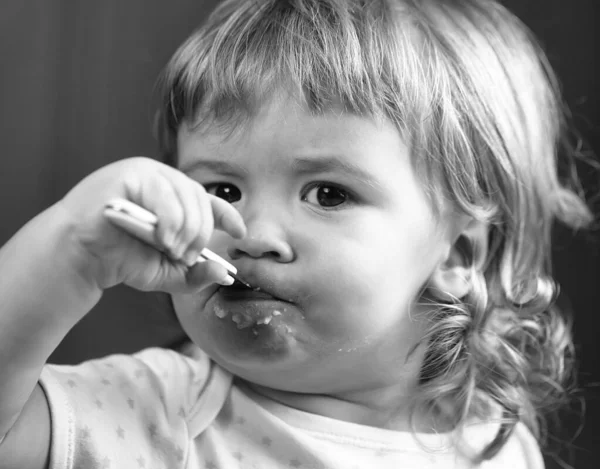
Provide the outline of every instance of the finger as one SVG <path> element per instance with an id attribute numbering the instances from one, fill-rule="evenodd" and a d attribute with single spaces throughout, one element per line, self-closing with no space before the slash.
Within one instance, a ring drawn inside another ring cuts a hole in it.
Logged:
<path id="1" fill-rule="evenodd" d="M 200 231 L 198 232 L 190 245 L 190 251 L 197 258 L 202 250 L 208 243 L 213 234 L 214 228 L 214 220 L 209 196 L 203 186 L 196 182 L 195 193 L 198 208 L 201 220 L 201 224 Z"/>
<path id="2" fill-rule="evenodd" d="M 163 256 L 157 271 L 148 271 L 142 276 L 136 275 L 133 279 L 126 282 L 129 285 L 143 291 L 163 291 L 169 293 L 193 293 L 215 284 L 224 285 L 231 285 L 234 280 L 229 274 L 226 268 L 216 262 L 210 260 L 206 261 L 200 262 L 189 268 L 180 262 L 171 260 Z"/>
<path id="3" fill-rule="evenodd" d="M 173 171 L 173 175 L 169 175 L 173 180 L 175 191 L 183 208 L 184 219 L 176 238 L 175 243 L 175 254 L 177 259 L 181 259 L 188 265 L 193 265 L 196 261 L 201 250 L 207 243 L 213 229 L 213 220 L 208 201 L 204 192 L 204 188 L 184 174 L 177 171 Z"/>
<path id="4" fill-rule="evenodd" d="M 141 195 L 141 199 L 142 206 L 155 213 L 158 219 L 158 223 L 156 228 L 155 237 L 159 244 L 174 258 L 175 251 L 176 247 L 175 242 L 185 218 L 184 211 L 179 198 L 172 183 L 160 173 L 149 179 L 148 183 L 143 186 Z"/>
<path id="5" fill-rule="evenodd" d="M 186 276 L 187 286 L 192 290 L 196 290 L 204 288 L 215 283 L 222 285 L 231 285 L 234 279 L 230 277 L 227 269 L 218 263 L 213 261 L 208 260 L 206 261 L 197 263 L 189 269 Z"/>
<path id="6" fill-rule="evenodd" d="M 214 228 L 224 231 L 232 236 L 232 237 L 240 239 L 246 235 L 246 227 L 243 219 L 240 213 L 229 203 L 222 199 L 212 195 L 208 194 L 210 200 L 214 222 Z"/>

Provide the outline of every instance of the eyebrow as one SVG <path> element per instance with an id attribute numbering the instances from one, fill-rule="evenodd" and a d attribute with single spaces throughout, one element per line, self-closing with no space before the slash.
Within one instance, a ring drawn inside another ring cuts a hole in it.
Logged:
<path id="1" fill-rule="evenodd" d="M 180 171 L 187 173 L 199 169 L 206 169 L 216 173 L 228 176 L 233 176 L 241 174 L 247 174 L 248 170 L 241 166 L 224 161 L 216 160 L 198 160 L 182 167 Z"/>
<path id="2" fill-rule="evenodd" d="M 350 162 L 335 156 L 325 156 L 327 157 L 309 158 L 296 158 L 292 163 L 293 170 L 302 174 L 325 173 L 343 173 L 350 177 L 355 179 L 369 186 L 377 188 L 380 185 L 372 175 L 358 166 Z"/>
<path id="3" fill-rule="evenodd" d="M 377 189 L 381 186 L 372 175 L 358 166 L 350 162 L 335 156 L 327 156 L 314 158 L 298 157 L 293 159 L 291 166 L 292 170 L 297 173 L 302 174 L 333 173 L 342 173 L 359 181 L 364 184 Z M 199 169 L 209 170 L 223 175 L 232 176 L 242 174 L 246 175 L 249 171 L 241 165 L 219 160 L 198 160 L 182 167 L 180 171 L 187 173 Z"/>

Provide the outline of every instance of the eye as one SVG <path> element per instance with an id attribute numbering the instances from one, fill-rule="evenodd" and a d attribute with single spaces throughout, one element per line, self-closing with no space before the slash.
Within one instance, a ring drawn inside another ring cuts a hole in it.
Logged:
<path id="1" fill-rule="evenodd" d="M 235 185 L 227 183 L 212 183 L 210 184 L 205 184 L 205 188 L 208 193 L 216 196 L 223 199 L 230 203 L 238 202 L 241 198 L 241 192 Z"/>
<path id="2" fill-rule="evenodd" d="M 319 183 L 312 186 L 304 195 L 302 199 L 310 203 L 319 205 L 324 208 L 334 208 L 351 200 L 350 194 L 345 190 L 335 185 L 324 183 Z"/>

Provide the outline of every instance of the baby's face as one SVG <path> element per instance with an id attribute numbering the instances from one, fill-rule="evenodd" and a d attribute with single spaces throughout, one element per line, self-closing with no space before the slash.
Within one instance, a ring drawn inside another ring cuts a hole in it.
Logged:
<path id="1" fill-rule="evenodd" d="M 240 133 L 182 127 L 178 140 L 181 169 L 205 186 L 208 192 L 229 200 L 242 214 L 249 232 L 242 241 L 217 231 L 208 246 L 236 266 L 239 274 L 265 293 L 214 286 L 193 295 L 174 295 L 174 303 L 179 318 L 188 335 L 221 365 L 245 379 L 268 387 L 298 392 L 327 393 L 355 390 L 416 379 L 422 354 L 408 354 L 424 334 L 423 313 L 413 304 L 427 279 L 448 248 L 442 226 L 438 223 L 411 167 L 408 150 L 393 125 L 341 113 L 314 116 L 293 101 L 273 100 Z"/>

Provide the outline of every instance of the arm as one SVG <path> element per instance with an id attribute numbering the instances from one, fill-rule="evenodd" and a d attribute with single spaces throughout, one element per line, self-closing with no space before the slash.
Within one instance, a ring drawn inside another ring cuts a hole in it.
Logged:
<path id="1" fill-rule="evenodd" d="M 208 195 L 201 186 L 178 171 L 148 158 L 131 158 L 104 167 L 84 179 L 62 200 L 26 224 L 0 251 L 0 440 L 0 466 L 4 469 L 29 467 L 38 469 L 46 466 L 50 436 L 48 405 L 43 392 L 37 383 L 46 360 L 67 333 L 99 300 L 104 289 L 123 283 L 141 290 L 193 292 L 224 279 L 229 273 L 222 265 L 209 261 L 188 266 L 182 262 L 184 252 L 196 259 L 216 227 L 237 238 L 245 235 L 245 226 L 239 213 L 223 200 Z M 127 198 L 159 215 L 158 244 L 164 247 L 168 256 L 130 236 L 107 221 L 102 214 L 104 205 L 108 200 L 120 197 Z"/>
<path id="2" fill-rule="evenodd" d="M 83 269 L 78 268 L 85 257 L 73 249 L 76 245 L 70 238 L 71 229 L 69 219 L 61 206 L 57 204 L 30 221 L 0 251 L 0 370 L 2 377 L 0 384 L 0 438 L 5 437 L 0 446 L 0 459 L 9 467 L 27 467 L 24 460 L 15 460 L 20 455 L 39 459 L 38 465 L 28 467 L 45 467 L 49 441 L 49 413 L 45 398 L 37 383 L 42 368 L 47 359 L 66 334 L 94 305 L 100 298 L 102 291 L 82 275 Z M 25 420 L 36 426 L 25 425 Z M 34 454 L 34 448 L 41 454 Z"/>

